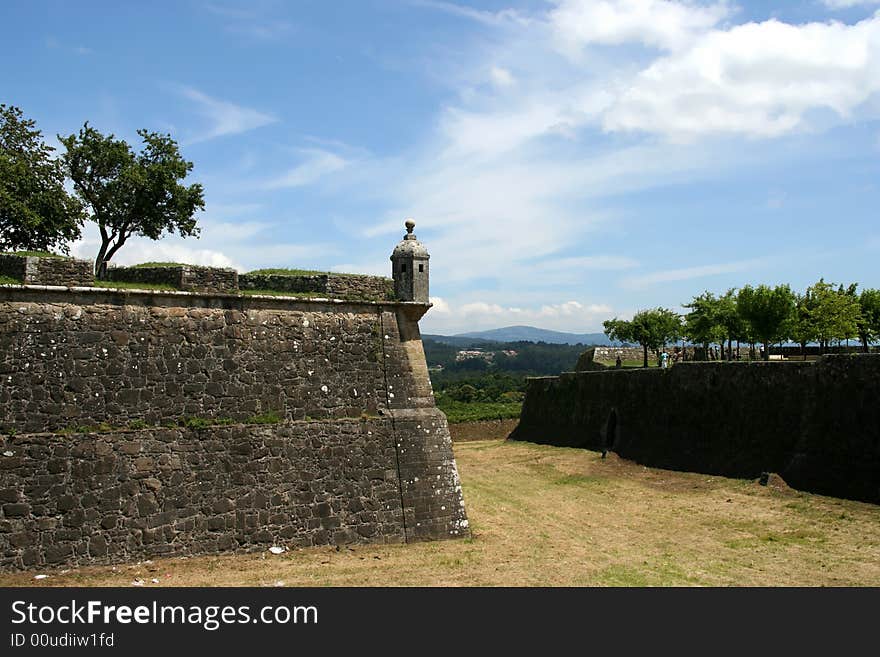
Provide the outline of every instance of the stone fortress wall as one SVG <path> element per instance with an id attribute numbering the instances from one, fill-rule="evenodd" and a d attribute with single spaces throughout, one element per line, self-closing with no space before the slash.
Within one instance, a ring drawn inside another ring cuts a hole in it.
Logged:
<path id="1" fill-rule="evenodd" d="M 28 568 L 52 564 L 83 564 L 164 555 L 259 549 L 268 545 L 302 546 L 356 542 L 398 542 L 467 536 L 464 503 L 445 416 L 435 406 L 417 322 L 429 307 L 426 298 L 407 302 L 352 301 L 184 292 L 0 286 L 0 569 Z"/>
<path id="2" fill-rule="evenodd" d="M 0 254 L 0 276 L 10 277 L 28 285 L 75 286 L 91 287 L 94 283 L 92 263 L 88 261 L 62 257 L 45 257 L 25 256 L 10 254 Z"/>
<path id="3" fill-rule="evenodd" d="M 166 285 L 185 291 L 212 292 L 237 292 L 239 288 L 239 273 L 234 269 L 228 268 L 206 267 L 190 265 L 170 265 L 166 266 L 134 267 L 113 266 L 107 268 L 106 280 L 114 282 L 140 283 Z"/>
<path id="4" fill-rule="evenodd" d="M 319 293 L 342 299 L 357 298 L 378 301 L 389 301 L 394 299 L 394 287 L 393 280 L 385 277 L 349 274 L 329 274 L 297 275 L 255 274 L 243 274 L 239 276 L 239 284 L 242 290 L 268 290 L 297 293 Z"/>
<path id="5" fill-rule="evenodd" d="M 756 478 L 763 472 L 777 472 L 793 488 L 880 504 L 880 355 L 832 355 L 812 362 L 682 362 L 666 370 L 658 368 L 567 373 L 557 377 L 530 378 L 518 427 L 510 434 L 511 439 L 597 450 L 609 449 L 624 457 L 649 466 L 743 478 Z"/>

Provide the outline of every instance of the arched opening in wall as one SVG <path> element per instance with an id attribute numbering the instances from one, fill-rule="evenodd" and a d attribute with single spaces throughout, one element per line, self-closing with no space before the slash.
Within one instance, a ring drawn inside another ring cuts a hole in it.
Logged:
<path id="1" fill-rule="evenodd" d="M 605 439 L 603 447 L 603 451 L 612 450 L 616 442 L 618 429 L 618 417 L 616 409 L 612 409 L 606 424 Z"/>

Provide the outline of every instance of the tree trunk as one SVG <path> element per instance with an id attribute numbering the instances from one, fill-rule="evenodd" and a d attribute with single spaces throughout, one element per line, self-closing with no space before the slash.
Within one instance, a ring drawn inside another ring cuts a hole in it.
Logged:
<path id="1" fill-rule="evenodd" d="M 803 361 L 806 361 L 806 354 L 805 350 L 806 346 L 806 343 L 807 342 L 803 341 L 800 343 L 802 358 Z"/>
<path id="2" fill-rule="evenodd" d="M 109 242 L 103 241 L 96 258 L 94 268 L 95 277 L 100 280 L 105 278 L 107 266 L 106 265 L 105 258 Z"/>
<path id="3" fill-rule="evenodd" d="M 646 368 L 648 367 L 648 349 L 647 345 L 643 345 L 643 367 Z"/>
<path id="4" fill-rule="evenodd" d="M 770 356 L 769 348 L 770 344 L 768 340 L 766 338 L 763 342 L 764 346 L 764 354 L 763 359 L 764 361 L 768 361 L 770 360 L 769 356 Z"/>

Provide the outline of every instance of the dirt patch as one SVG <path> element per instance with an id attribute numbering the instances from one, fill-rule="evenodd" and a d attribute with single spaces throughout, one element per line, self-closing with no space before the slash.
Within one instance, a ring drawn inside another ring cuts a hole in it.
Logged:
<path id="1" fill-rule="evenodd" d="M 451 424 L 449 426 L 451 437 L 454 442 L 460 442 L 476 440 L 504 440 L 511 433 L 518 423 L 518 419 L 505 419 L 501 420 L 492 420 Z"/>

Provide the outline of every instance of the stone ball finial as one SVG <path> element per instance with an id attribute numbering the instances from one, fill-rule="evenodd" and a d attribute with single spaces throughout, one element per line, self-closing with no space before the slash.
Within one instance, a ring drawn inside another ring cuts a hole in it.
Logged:
<path id="1" fill-rule="evenodd" d="M 405 226 L 408 234 L 412 234 L 415 226 L 415 222 L 412 218 L 408 218 L 405 222 Z"/>

